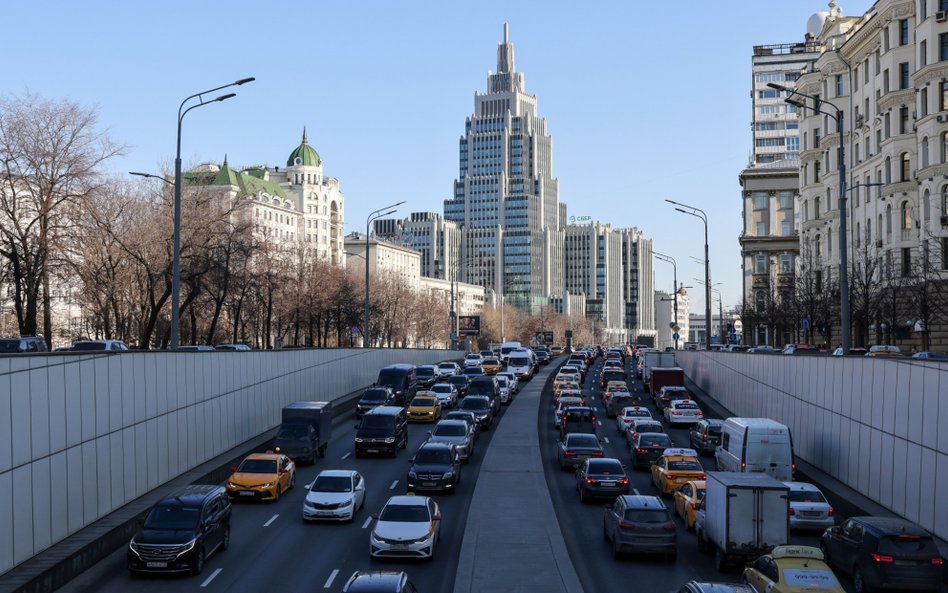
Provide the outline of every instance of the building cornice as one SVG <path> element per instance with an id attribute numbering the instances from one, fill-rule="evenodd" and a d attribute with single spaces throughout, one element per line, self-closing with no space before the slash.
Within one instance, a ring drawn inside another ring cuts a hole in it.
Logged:
<path id="1" fill-rule="evenodd" d="M 879 104 L 879 112 L 890 110 L 895 106 L 910 105 L 914 104 L 915 100 L 914 96 L 915 92 L 915 88 L 909 88 L 890 92 L 881 98 Z"/>
<path id="2" fill-rule="evenodd" d="M 940 61 L 927 65 L 916 72 L 913 76 L 913 83 L 916 88 L 922 85 L 938 80 L 948 79 L 948 62 Z"/>
<path id="3" fill-rule="evenodd" d="M 926 179 L 930 181 L 939 176 L 942 176 L 946 179 L 948 179 L 948 163 L 944 163 L 940 164 L 936 164 L 919 170 L 918 175 L 919 180 Z"/>

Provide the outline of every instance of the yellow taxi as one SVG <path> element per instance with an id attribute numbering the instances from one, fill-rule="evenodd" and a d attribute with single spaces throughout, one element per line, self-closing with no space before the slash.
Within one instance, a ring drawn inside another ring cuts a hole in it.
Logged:
<path id="1" fill-rule="evenodd" d="M 674 491 L 674 505 L 676 513 L 684 519 L 686 524 L 686 529 L 690 531 L 694 528 L 698 508 L 705 495 L 706 482 L 702 480 L 693 480 L 686 483 Z"/>
<path id="2" fill-rule="evenodd" d="M 552 346 L 550 350 L 551 354 L 551 356 L 561 356 L 564 352 L 564 348 L 561 346 Z"/>
<path id="3" fill-rule="evenodd" d="M 295 485 L 296 479 L 296 465 L 288 456 L 278 453 L 268 452 L 248 455 L 238 466 L 232 468 L 232 474 L 225 486 L 227 493 L 231 500 L 279 500 L 280 496 Z"/>
<path id="4" fill-rule="evenodd" d="M 564 391 L 582 391 L 579 383 L 575 381 L 563 381 L 554 387 L 554 393 L 553 391 L 554 400 L 558 400 Z"/>
<path id="5" fill-rule="evenodd" d="M 500 361 L 496 358 L 487 358 L 481 363 L 481 367 L 485 375 L 494 375 L 503 370 L 503 367 Z"/>
<path id="6" fill-rule="evenodd" d="M 698 459 L 698 455 L 695 450 L 686 448 L 666 448 L 661 457 L 651 467 L 651 479 L 654 486 L 664 495 L 670 494 L 675 489 L 692 480 L 706 480 L 705 472 Z"/>
<path id="7" fill-rule="evenodd" d="M 441 411 L 441 406 L 436 396 L 428 395 L 416 395 L 411 402 L 408 411 L 408 422 L 435 422 L 440 419 Z"/>
<path id="8" fill-rule="evenodd" d="M 771 553 L 761 556 L 744 570 L 743 576 L 746 583 L 757 593 L 843 593 L 844 591 L 834 574 L 824 561 L 824 556 L 820 549 L 811 546 L 786 545 L 775 547 Z"/>

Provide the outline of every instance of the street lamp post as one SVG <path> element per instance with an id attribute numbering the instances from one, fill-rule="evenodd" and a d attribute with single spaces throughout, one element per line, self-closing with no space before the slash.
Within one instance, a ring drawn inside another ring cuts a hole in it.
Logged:
<path id="1" fill-rule="evenodd" d="M 768 83 L 767 87 L 790 93 L 784 101 L 800 108 L 809 109 L 815 113 L 823 114 L 833 119 L 836 124 L 836 130 L 839 137 L 837 154 L 839 182 L 838 198 L 839 220 L 839 242 L 840 310 L 843 353 L 848 353 L 851 347 L 851 336 L 848 267 L 846 166 L 843 137 L 844 129 L 844 112 L 832 103 L 821 99 L 775 83 Z M 806 103 L 792 100 L 793 95 L 797 95 L 814 100 L 813 108 Z M 826 103 L 832 107 L 835 113 L 831 113 L 821 110 L 821 103 Z"/>
<path id="2" fill-rule="evenodd" d="M 365 249 L 365 293 L 364 316 L 363 343 L 363 348 L 369 348 L 370 289 L 369 286 L 370 277 L 369 256 L 369 232 L 371 222 L 377 219 L 393 213 L 398 209 L 396 208 L 406 202 L 401 200 L 400 202 L 381 208 L 370 213 L 366 220 Z"/>
<path id="3" fill-rule="evenodd" d="M 676 206 L 675 210 L 695 217 L 701 219 L 704 224 L 704 254 L 705 264 L 706 330 L 706 349 L 710 351 L 711 341 L 711 304 L 709 254 L 708 231 L 708 221 L 706 213 L 701 209 L 671 200 L 667 199 L 665 201 Z"/>
<path id="4" fill-rule="evenodd" d="M 678 324 L 678 294 L 677 271 L 677 264 L 675 259 L 670 256 L 653 250 L 652 252 L 654 256 L 661 260 L 672 264 L 673 268 L 673 280 L 674 288 L 673 292 L 674 306 L 674 320 L 676 327 Z M 678 350 L 678 339 L 675 339 L 675 349 Z"/>
<path id="5" fill-rule="evenodd" d="M 233 98 L 237 93 L 228 93 L 206 101 L 203 95 L 234 86 L 238 86 L 254 81 L 255 77 L 247 77 L 234 82 L 191 95 L 182 101 L 178 111 L 174 186 L 173 243 L 172 282 L 171 295 L 172 303 L 169 348 L 175 349 L 179 346 L 180 266 L 181 203 L 181 192 L 182 188 L 181 173 L 181 139 L 183 118 L 190 111 L 196 108 Z M 198 98 L 198 103 L 191 105 L 185 109 L 185 105 L 194 98 Z"/>

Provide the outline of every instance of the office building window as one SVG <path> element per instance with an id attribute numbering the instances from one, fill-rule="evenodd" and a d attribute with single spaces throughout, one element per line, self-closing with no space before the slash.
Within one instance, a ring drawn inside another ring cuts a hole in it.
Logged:
<path id="1" fill-rule="evenodd" d="M 821 197 L 817 196 L 814 200 L 814 219 L 819 219 L 821 214 Z"/>
<path id="2" fill-rule="evenodd" d="M 792 271 L 792 254 L 786 253 L 780 254 L 780 259 L 781 273 L 787 274 Z"/>
<path id="3" fill-rule="evenodd" d="M 900 181 L 905 182 L 911 180 L 911 170 L 910 157 L 908 152 L 901 153 L 900 172 Z"/>
<path id="4" fill-rule="evenodd" d="M 754 192 L 753 196 L 754 202 L 754 210 L 764 210 L 768 208 L 768 202 L 769 200 L 767 192 Z"/>
<path id="5" fill-rule="evenodd" d="M 781 221 L 781 236 L 792 236 L 792 226 L 791 221 L 787 220 Z"/>
<path id="6" fill-rule="evenodd" d="M 838 74 L 835 76 L 835 80 L 836 96 L 839 97 L 844 94 L 843 79 L 842 74 Z"/>
<path id="7" fill-rule="evenodd" d="M 919 62 L 921 68 L 927 65 L 928 56 L 927 55 L 927 40 L 922 40 L 919 45 Z"/>
<path id="8" fill-rule="evenodd" d="M 820 181 L 820 161 L 815 161 L 814 164 L 814 181 L 815 183 Z"/>
<path id="9" fill-rule="evenodd" d="M 920 109 L 920 113 L 919 117 L 925 117 L 929 114 L 928 105 L 928 87 L 923 87 L 919 93 Z"/>
<path id="10" fill-rule="evenodd" d="M 900 84 L 899 88 L 903 90 L 909 88 L 910 82 L 909 65 L 907 62 L 899 63 L 900 80 Z"/>
<path id="11" fill-rule="evenodd" d="M 885 176 L 885 181 L 887 184 L 892 183 L 891 166 L 891 161 L 890 157 L 886 157 L 884 162 Z"/>
<path id="12" fill-rule="evenodd" d="M 756 236 L 761 237 L 766 236 L 767 234 L 766 222 L 760 221 L 756 223 Z"/>
<path id="13" fill-rule="evenodd" d="M 882 30 L 882 52 L 888 52 L 890 47 L 889 38 L 889 30 L 888 26 L 884 26 Z"/>
<path id="14" fill-rule="evenodd" d="M 901 273 L 902 277 L 911 277 L 911 248 L 905 247 L 907 248 L 902 248 L 902 252 Z"/>
<path id="15" fill-rule="evenodd" d="M 899 127 L 899 133 L 904 134 L 908 133 L 909 129 L 909 111 L 907 106 L 903 106 L 900 108 L 899 115 L 900 120 Z"/>
<path id="16" fill-rule="evenodd" d="M 921 153 L 922 167 L 924 168 L 929 166 L 929 142 L 927 137 L 923 137 L 921 145 Z"/>
<path id="17" fill-rule="evenodd" d="M 919 20 L 922 21 L 927 18 L 927 8 L 928 0 L 919 0 Z"/>
<path id="18" fill-rule="evenodd" d="M 940 136 L 940 145 L 939 149 L 940 153 L 940 163 L 945 164 L 948 160 L 948 132 L 942 132 Z"/>
<path id="19" fill-rule="evenodd" d="M 944 81 L 940 83 L 939 104 L 939 111 L 944 111 L 948 110 L 948 81 Z"/>
<path id="20" fill-rule="evenodd" d="M 793 191 L 781 191 L 779 194 L 779 203 L 780 209 L 793 209 Z"/>
<path id="21" fill-rule="evenodd" d="M 948 33 L 943 33 L 939 35 L 939 58 L 942 62 L 948 60 Z"/>
<path id="22" fill-rule="evenodd" d="M 767 259 L 765 254 L 761 253 L 757 253 L 755 256 L 755 274 L 763 274 L 767 273 Z"/>
<path id="23" fill-rule="evenodd" d="M 883 87 L 882 92 L 887 94 L 890 88 L 889 75 L 889 70 L 885 69 L 883 73 Z"/>
<path id="24" fill-rule="evenodd" d="M 906 18 L 899 21 L 899 45 L 904 46 L 909 44 L 909 22 Z"/>

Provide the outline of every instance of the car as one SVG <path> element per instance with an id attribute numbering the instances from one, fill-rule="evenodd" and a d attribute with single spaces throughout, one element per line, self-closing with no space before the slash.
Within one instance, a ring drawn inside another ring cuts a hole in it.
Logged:
<path id="1" fill-rule="evenodd" d="M 456 407 L 458 399 L 458 392 L 454 385 L 447 383 L 436 383 L 429 390 L 435 394 L 442 409 L 442 411 Z"/>
<path id="2" fill-rule="evenodd" d="M 554 388 L 553 395 L 554 402 L 558 400 L 564 392 L 572 394 L 582 393 L 581 387 L 578 382 L 568 381 L 564 382 L 561 382 L 558 386 Z"/>
<path id="3" fill-rule="evenodd" d="M 499 385 L 495 376 L 483 376 L 473 378 L 469 384 L 466 398 L 475 395 L 485 396 L 490 399 L 492 408 L 495 415 L 499 413 L 501 408 Z"/>
<path id="4" fill-rule="evenodd" d="M 633 438 L 630 447 L 630 456 L 634 468 L 648 468 L 660 458 L 665 449 L 673 446 L 671 439 L 667 434 L 657 432 L 653 433 L 639 432 Z"/>
<path id="5" fill-rule="evenodd" d="M 807 356 L 822 356 L 826 354 L 818 348 L 807 344 L 787 344 L 782 351 L 782 354 L 786 355 Z"/>
<path id="6" fill-rule="evenodd" d="M 769 345 L 759 345 L 750 348 L 746 353 L 763 354 L 775 354 L 779 352 Z"/>
<path id="7" fill-rule="evenodd" d="M 148 510 L 139 530 L 130 540 L 126 554 L 126 567 L 131 573 L 152 572 L 188 572 L 198 575 L 202 572 L 207 559 L 218 550 L 225 551 L 229 548 L 232 507 L 225 488 L 213 485 L 189 485 L 169 493 Z"/>
<path id="8" fill-rule="evenodd" d="M 509 383 L 506 377 L 500 376 L 499 374 L 495 377 L 498 385 L 499 395 L 502 404 L 509 404 L 512 399 L 512 394 Z"/>
<path id="9" fill-rule="evenodd" d="M 560 356 L 564 354 L 564 348 L 561 346 L 552 346 L 550 349 L 551 356 L 555 357 Z"/>
<path id="10" fill-rule="evenodd" d="M 912 355 L 912 358 L 916 359 L 937 360 L 948 360 L 948 354 L 936 352 L 924 351 L 926 352 L 918 352 Z"/>
<path id="11" fill-rule="evenodd" d="M 572 364 L 567 364 L 559 368 L 557 378 L 561 377 L 568 378 L 574 381 L 582 383 L 582 374 L 581 369 L 579 366 Z"/>
<path id="12" fill-rule="evenodd" d="M 408 409 L 408 422 L 435 422 L 440 418 L 441 408 L 437 395 L 433 392 L 418 392 L 418 394 L 412 399 Z"/>
<path id="13" fill-rule="evenodd" d="M 627 442 L 630 446 L 635 438 L 640 433 L 665 433 L 664 425 L 658 420 L 650 418 L 635 418 L 631 423 L 629 427 L 625 432 Z"/>
<path id="14" fill-rule="evenodd" d="M 600 378 L 599 385 L 601 389 L 605 389 L 610 381 L 620 381 L 625 385 L 626 378 L 626 374 L 624 370 L 620 369 L 616 369 L 614 370 L 604 370 Z"/>
<path id="15" fill-rule="evenodd" d="M 752 589 L 748 586 L 743 584 L 723 583 L 717 582 L 700 582 L 692 580 L 686 583 L 674 592 L 677 593 L 754 593 Z M 698 345 L 695 345 L 695 351 Z"/>
<path id="16" fill-rule="evenodd" d="M 692 480 L 675 489 L 673 497 L 675 511 L 685 522 L 687 531 L 693 530 L 698 508 L 705 495 L 705 486 L 706 482 L 703 480 Z"/>
<path id="17" fill-rule="evenodd" d="M 407 406 L 415 395 L 419 388 L 417 378 L 417 368 L 414 364 L 397 363 L 388 365 L 380 369 L 375 385 L 391 388 L 395 395 L 395 405 L 403 406 Z"/>
<path id="18" fill-rule="evenodd" d="M 725 349 L 726 351 L 731 352 L 744 353 L 748 351 L 751 347 L 749 345 L 739 344 L 729 344 Z"/>
<path id="19" fill-rule="evenodd" d="M 129 351 L 128 346 L 122 340 L 85 340 L 75 342 L 70 346 L 69 351 L 74 352 L 103 351 Z"/>
<path id="20" fill-rule="evenodd" d="M 661 457 L 651 466 L 651 473 L 652 483 L 663 496 L 671 494 L 674 489 L 691 480 L 704 480 L 706 476 L 705 471 L 698 460 L 696 451 L 688 448 L 668 448 L 663 452 Z"/>
<path id="21" fill-rule="evenodd" d="M 667 423 L 672 426 L 679 425 L 692 425 L 703 418 L 703 413 L 697 403 L 692 400 L 671 400 L 668 405 L 664 410 L 664 418 Z"/>
<path id="22" fill-rule="evenodd" d="M 364 391 L 356 407 L 356 417 L 361 418 L 366 412 L 379 406 L 389 406 L 394 405 L 395 399 L 394 391 L 387 387 L 370 387 Z"/>
<path id="23" fill-rule="evenodd" d="M 515 394 L 519 392 L 520 386 L 519 381 L 514 373 L 506 371 L 497 373 L 497 378 L 505 377 L 508 381 L 511 390 L 511 394 Z"/>
<path id="24" fill-rule="evenodd" d="M 444 420 L 460 420 L 465 422 L 469 426 L 471 435 L 474 442 L 479 438 L 480 428 L 476 417 L 472 412 L 458 409 L 450 411 L 441 418 Z"/>
<path id="25" fill-rule="evenodd" d="M 892 345 L 873 345 L 865 355 L 869 357 L 896 357 L 901 358 L 903 355 L 899 347 Z"/>
<path id="26" fill-rule="evenodd" d="M 389 498 L 380 512 L 372 515 L 374 523 L 370 532 L 369 543 L 370 558 L 394 557 L 401 558 L 411 557 L 429 559 L 433 558 L 440 536 L 441 515 L 439 505 L 431 498 L 426 496 L 400 495 Z"/>
<path id="27" fill-rule="evenodd" d="M 449 443 L 453 445 L 462 462 L 467 463 L 473 453 L 474 443 L 473 427 L 463 420 L 459 419 L 441 419 L 429 433 L 428 443 Z"/>
<path id="28" fill-rule="evenodd" d="M 792 529 L 817 529 L 824 530 L 835 525 L 834 510 L 820 490 L 815 485 L 803 482 L 784 482 L 789 489 L 789 524 Z"/>
<path id="29" fill-rule="evenodd" d="M 901 518 L 858 516 L 847 519 L 840 525 L 829 528 L 822 534 L 820 544 L 826 563 L 851 576 L 856 592 L 883 588 L 889 590 L 938 591 L 944 567 L 938 547 L 931 535 L 916 524 Z"/>
<path id="30" fill-rule="evenodd" d="M 364 414 L 360 423 L 356 425 L 356 433 L 354 439 L 354 453 L 357 458 L 367 454 L 376 454 L 387 453 L 392 457 L 397 456 L 398 450 L 406 448 L 408 443 L 407 416 L 405 408 L 398 406 L 380 406 L 370 410 Z"/>
<path id="31" fill-rule="evenodd" d="M 613 558 L 617 559 L 627 552 L 663 554 L 666 559 L 673 560 L 677 557 L 677 535 L 675 525 L 664 503 L 658 497 L 642 495 L 624 495 L 617 497 L 614 503 L 605 509 L 603 521 L 603 538 L 612 545 Z"/>
<path id="32" fill-rule="evenodd" d="M 559 390 L 558 396 L 553 399 L 555 406 L 561 399 L 566 398 L 579 398 L 585 401 L 581 389 L 572 387 L 567 383 L 566 386 Z"/>
<path id="33" fill-rule="evenodd" d="M 622 380 L 621 381 L 613 380 L 606 383 L 605 387 L 601 389 L 601 394 L 604 398 L 607 392 L 628 392 L 629 390 L 626 381 Z"/>
<path id="34" fill-rule="evenodd" d="M 561 418 L 566 409 L 572 407 L 580 407 L 585 406 L 585 400 L 578 395 L 563 395 L 557 400 L 556 407 L 554 411 L 554 426 L 559 427 L 561 423 Z"/>
<path id="35" fill-rule="evenodd" d="M 465 367 L 472 366 L 480 366 L 480 365 L 484 357 L 479 353 L 470 353 L 465 356 L 463 363 Z"/>
<path id="36" fill-rule="evenodd" d="M 248 455 L 238 466 L 231 468 L 233 473 L 228 479 L 226 486 L 227 493 L 231 500 L 265 500 L 278 501 L 281 495 L 295 486 L 296 478 L 296 465 L 286 454 L 268 452 Z"/>
<path id="37" fill-rule="evenodd" d="M 598 438 L 594 434 L 580 433 L 567 434 L 559 444 L 557 456 L 558 464 L 561 470 L 565 470 L 570 469 L 574 470 L 588 458 L 597 457 L 604 457 L 604 452 Z"/>
<path id="38" fill-rule="evenodd" d="M 653 394 L 653 400 L 655 405 L 659 412 L 663 412 L 672 400 L 680 400 L 691 399 L 691 395 L 685 387 L 681 386 L 672 386 L 664 386 L 657 392 Z"/>
<path id="39" fill-rule="evenodd" d="M 230 351 L 251 351 L 250 345 L 238 343 L 233 344 L 218 344 L 213 347 L 217 350 Z"/>
<path id="40" fill-rule="evenodd" d="M 713 454 L 717 446 L 720 444 L 722 431 L 723 421 L 716 419 L 703 418 L 693 425 L 689 431 L 689 435 L 691 447 L 699 452 L 699 454 Z"/>
<path id="41" fill-rule="evenodd" d="M 627 391 L 612 392 L 612 396 L 610 397 L 606 406 L 607 417 L 617 418 L 621 411 L 628 407 L 634 407 L 638 406 L 639 402 L 637 398 Z"/>
<path id="42" fill-rule="evenodd" d="M 571 433 L 589 433 L 595 435 L 597 431 L 598 421 L 594 411 L 590 406 L 573 406 L 566 408 L 560 417 L 560 439 Z"/>
<path id="43" fill-rule="evenodd" d="M 343 587 L 343 593 L 417 593 L 417 589 L 409 579 L 406 573 L 390 571 L 360 572 L 356 571 L 349 579 Z"/>
<path id="44" fill-rule="evenodd" d="M 213 346 L 209 345 L 181 345 L 175 350 L 179 352 L 202 351 L 214 351 L 217 349 Z"/>
<path id="45" fill-rule="evenodd" d="M 458 393 L 458 398 L 462 398 L 466 396 L 467 389 L 470 382 L 470 377 L 461 373 L 460 375 L 455 375 L 448 378 L 447 382 L 455 387 Z"/>
<path id="46" fill-rule="evenodd" d="M 868 353 L 868 350 L 861 348 L 851 348 L 848 352 L 848 356 L 863 356 Z M 847 355 L 841 346 L 835 349 L 831 354 L 833 356 L 842 356 Z"/>
<path id="47" fill-rule="evenodd" d="M 581 503 L 593 498 L 612 498 L 629 492 L 629 479 L 624 466 L 618 459 L 610 458 L 596 458 L 585 460 L 578 468 L 576 474 L 576 488 L 579 494 L 579 498 Z"/>
<path id="48" fill-rule="evenodd" d="M 408 494 L 420 491 L 433 491 L 454 493 L 461 479 L 461 462 L 460 455 L 451 442 L 433 442 L 429 440 L 422 444 L 410 461 L 411 465 L 408 471 L 406 483 Z"/>
<path id="49" fill-rule="evenodd" d="M 333 520 L 352 521 L 357 511 L 364 508 L 366 491 L 364 479 L 359 472 L 351 470 L 324 470 L 319 473 L 311 484 L 304 499 L 302 510 L 302 518 L 307 521 L 324 519 Z"/>
<path id="50" fill-rule="evenodd" d="M 503 370 L 503 366 L 500 360 L 496 358 L 485 358 L 481 364 L 481 368 L 486 375 L 494 375 Z"/>
<path id="51" fill-rule="evenodd" d="M 652 415 L 648 409 L 642 406 L 632 405 L 623 407 L 617 416 L 617 432 L 624 435 L 635 419 L 652 419 Z"/>
<path id="52" fill-rule="evenodd" d="M 467 376 L 469 380 L 479 376 L 487 375 L 481 366 L 472 366 L 468 365 L 463 370 L 463 375 Z"/>
<path id="53" fill-rule="evenodd" d="M 544 366 L 548 365 L 550 361 L 551 357 L 550 353 L 541 349 L 537 349 L 535 352 L 537 360 L 539 365 Z"/>
<path id="54" fill-rule="evenodd" d="M 457 363 L 451 362 L 443 362 L 438 364 L 438 374 L 440 378 L 445 379 L 449 377 L 457 375 L 461 373 L 461 368 Z"/>
<path id="55" fill-rule="evenodd" d="M 416 367 L 416 379 L 419 391 L 430 388 L 437 381 L 440 376 L 439 367 L 435 365 L 420 365 Z"/>
<path id="56" fill-rule="evenodd" d="M 45 338 L 36 336 L 22 336 L 17 338 L 0 339 L 0 354 L 35 353 L 49 351 Z"/>
<path id="57" fill-rule="evenodd" d="M 797 545 L 783 545 L 774 547 L 771 553 L 760 556 L 743 571 L 743 580 L 757 593 L 806 593 L 812 591 L 831 593 L 845 593 L 833 572 L 824 562 L 823 553 L 816 547 Z"/>
<path id="58" fill-rule="evenodd" d="M 473 413 L 476 418 L 481 430 L 489 430 L 493 423 L 494 418 L 493 409 L 489 396 L 471 395 L 464 398 L 459 405 L 459 410 L 466 411 Z"/>

